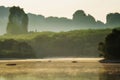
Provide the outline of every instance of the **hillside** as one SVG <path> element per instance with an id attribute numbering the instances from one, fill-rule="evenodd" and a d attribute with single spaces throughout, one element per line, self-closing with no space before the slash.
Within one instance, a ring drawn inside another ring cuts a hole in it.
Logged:
<path id="1" fill-rule="evenodd" d="M 97 30 L 92 29 L 88 30 L 76 30 L 65 32 L 61 32 L 57 33 L 53 32 L 35 32 L 22 35 L 8 35 L 0 36 L 0 40 L 3 41 L 9 39 L 14 39 L 20 42 L 25 42 L 29 44 L 35 52 L 34 54 L 36 57 L 37 58 L 54 57 L 98 57 L 99 55 L 99 53 L 97 49 L 98 47 L 98 43 L 102 41 L 104 41 L 105 36 L 111 32 L 111 30 L 109 29 L 101 29 Z"/>

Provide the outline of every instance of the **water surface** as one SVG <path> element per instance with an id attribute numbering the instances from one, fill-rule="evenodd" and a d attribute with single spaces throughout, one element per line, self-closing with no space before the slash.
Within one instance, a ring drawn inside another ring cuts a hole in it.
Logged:
<path id="1" fill-rule="evenodd" d="M 105 63 L 103 64 L 98 62 L 99 59 L 87 59 L 75 58 L 71 58 L 69 59 L 41 59 L 19 60 L 1 60 L 0 63 L 0 80 L 119 80 L 120 78 L 120 64 L 111 63 L 107 64 Z M 17 64 L 15 65 L 5 65 L 7 64 Z"/>

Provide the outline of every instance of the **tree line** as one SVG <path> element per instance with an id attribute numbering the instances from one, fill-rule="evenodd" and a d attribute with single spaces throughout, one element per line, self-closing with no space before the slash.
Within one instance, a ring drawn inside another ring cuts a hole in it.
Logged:
<path id="1" fill-rule="evenodd" d="M 28 43 L 24 42 L 17 41 L 13 39 L 4 39 L 6 40 L 1 40 L 0 43 L 0 58 L 35 58 L 35 53 L 33 49 L 32 48 Z"/>
<path id="2" fill-rule="evenodd" d="M 10 45 L 10 47 L 14 46 L 13 49 L 9 48 L 7 48 L 14 51 L 18 50 L 19 54 L 20 55 L 24 54 L 24 57 L 27 57 L 26 53 L 32 52 L 28 55 L 32 57 L 32 56 L 36 56 L 33 58 L 39 58 L 56 57 L 99 57 L 99 56 L 97 48 L 99 42 L 104 40 L 105 36 L 111 32 L 112 31 L 108 29 L 94 30 L 89 29 L 91 30 L 76 30 L 64 32 L 58 32 L 60 33 L 52 32 L 38 32 L 26 34 L 18 35 L 5 35 L 0 37 L 1 42 L 2 41 L 4 40 L 13 39 L 19 43 L 20 42 L 24 42 L 23 44 L 29 45 L 29 47 L 24 48 L 24 45 L 23 45 L 20 47 L 24 49 L 22 50 L 29 50 L 27 51 L 20 52 L 18 48 L 19 48 L 19 45 L 12 45 L 8 43 L 5 40 L 6 45 L 6 47 Z M 17 53 L 12 54 L 12 52 L 11 51 L 11 56 L 15 54 Z M 0 44 L 1 48 L 5 44 L 1 45 Z M 7 50 L 6 48 L 4 49 L 0 49 L 3 50 Z M 2 51 L 0 54 L 4 54 Z M 8 56 L 6 53 L 6 57 Z M 30 50 L 32 50 L 32 51 L 28 51 Z M 12 43 L 11 41 L 10 43 Z"/>

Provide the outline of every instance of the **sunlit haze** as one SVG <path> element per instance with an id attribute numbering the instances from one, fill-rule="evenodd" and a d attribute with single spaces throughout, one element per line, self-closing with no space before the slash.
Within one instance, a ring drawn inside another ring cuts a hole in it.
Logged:
<path id="1" fill-rule="evenodd" d="M 77 10 L 83 10 L 88 14 L 90 14 L 96 18 L 97 20 L 101 20 L 105 22 L 106 14 L 110 13 L 111 12 L 120 12 L 120 0 L 0 0 L 0 6 L 4 6 L 8 7 L 15 6 L 19 6 L 23 8 L 24 8 L 25 12 L 30 13 L 28 12 L 32 13 L 39 14 L 43 15 L 47 17 L 48 16 L 52 16 L 65 17 L 72 18 L 72 14 Z"/>

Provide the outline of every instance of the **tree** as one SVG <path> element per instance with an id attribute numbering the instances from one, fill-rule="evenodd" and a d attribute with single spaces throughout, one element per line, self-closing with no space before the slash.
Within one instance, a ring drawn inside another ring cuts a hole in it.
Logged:
<path id="1" fill-rule="evenodd" d="M 108 34 L 106 38 L 105 39 L 105 43 L 103 44 L 102 42 L 102 47 L 100 48 L 101 43 L 100 45 L 99 43 L 99 50 L 103 52 L 104 53 L 103 56 L 104 58 L 109 59 L 118 59 L 116 60 L 120 59 L 120 30 L 114 29 L 113 28 L 112 33 Z"/>
<path id="2" fill-rule="evenodd" d="M 35 53 L 31 46 L 29 45 L 25 42 L 20 42 L 13 39 L 6 39 L 8 40 L 0 41 L 0 58 L 35 58 L 35 56 L 36 58 Z"/>

